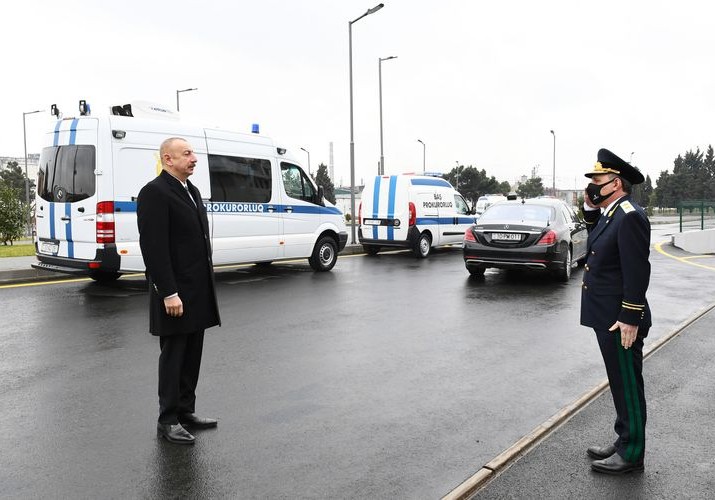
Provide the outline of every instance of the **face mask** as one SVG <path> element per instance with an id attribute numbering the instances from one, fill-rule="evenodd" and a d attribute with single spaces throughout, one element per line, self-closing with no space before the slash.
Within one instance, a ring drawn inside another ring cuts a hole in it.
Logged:
<path id="1" fill-rule="evenodd" d="M 615 181 L 617 179 L 615 178 L 601 185 L 589 183 L 585 190 L 587 195 L 589 199 L 593 205 L 598 205 L 613 195 L 615 191 L 605 195 L 602 195 L 601 190 L 603 187 Z"/>

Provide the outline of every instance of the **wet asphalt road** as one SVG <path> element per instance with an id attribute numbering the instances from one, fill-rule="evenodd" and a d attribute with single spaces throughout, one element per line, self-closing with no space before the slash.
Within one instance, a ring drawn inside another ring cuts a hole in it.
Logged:
<path id="1" fill-rule="evenodd" d="M 197 406 L 199 413 L 220 418 L 219 429 L 199 432 L 195 447 L 181 447 L 158 440 L 155 432 L 157 339 L 148 335 L 147 299 L 141 278 L 124 278 L 112 286 L 80 282 L 0 290 L 3 311 L 0 335 L 0 433 L 5 439 L 0 460 L 0 497 L 159 498 L 179 496 L 249 498 L 439 498 L 510 445 L 605 377 L 593 332 L 578 325 L 581 268 L 563 285 L 540 276 L 488 271 L 485 279 L 470 278 L 463 265 L 460 249 L 452 247 L 419 262 L 405 253 L 340 258 L 333 272 L 316 274 L 304 263 L 222 270 L 217 276 L 223 326 L 207 332 Z M 656 321 L 649 338 L 657 340 L 711 301 L 712 274 L 652 251 L 653 272 L 649 299 Z M 654 230 L 654 243 L 669 230 L 664 227 Z M 670 254 L 683 255 L 675 248 L 665 247 Z"/>

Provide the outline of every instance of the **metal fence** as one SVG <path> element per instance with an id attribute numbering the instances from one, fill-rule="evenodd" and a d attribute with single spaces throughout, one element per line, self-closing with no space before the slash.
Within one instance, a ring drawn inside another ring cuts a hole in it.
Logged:
<path id="1" fill-rule="evenodd" d="M 678 202 L 677 213 L 679 220 L 680 232 L 692 230 L 701 230 L 715 228 L 715 201 L 709 200 L 690 200 Z"/>

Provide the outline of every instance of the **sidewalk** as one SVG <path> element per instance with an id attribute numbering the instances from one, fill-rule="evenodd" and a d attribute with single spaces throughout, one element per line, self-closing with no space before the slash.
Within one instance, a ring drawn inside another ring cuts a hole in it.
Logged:
<path id="1" fill-rule="evenodd" d="M 645 472 L 614 477 L 590 471 L 590 460 L 585 453 L 587 446 L 609 444 L 614 440 L 613 423 L 615 416 L 610 392 L 606 391 L 491 481 L 472 497 L 479 499 L 534 498 L 564 499 L 657 498 L 715 498 L 715 459 L 712 448 L 715 437 L 715 428 L 712 424 L 715 411 L 715 391 L 712 384 L 715 379 L 715 336 L 712 331 L 715 309 L 711 309 L 644 360 L 644 374 L 648 413 L 646 432 Z"/>

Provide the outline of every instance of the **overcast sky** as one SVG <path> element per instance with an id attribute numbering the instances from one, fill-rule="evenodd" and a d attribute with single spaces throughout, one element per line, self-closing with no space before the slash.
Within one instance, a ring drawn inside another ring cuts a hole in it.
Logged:
<path id="1" fill-rule="evenodd" d="M 399 56 L 382 64 L 385 173 L 421 172 L 424 149 L 417 139 L 426 142 L 426 170 L 446 172 L 458 163 L 485 169 L 489 175 L 511 182 L 536 167 L 546 186 L 552 185 L 553 129 L 556 135 L 556 183 L 558 188 L 581 188 L 601 146 L 632 162 L 656 180 L 678 154 L 715 142 L 715 72 L 712 51 L 715 46 L 715 3 L 710 1 L 612 0 L 584 2 L 578 1 L 384 0 L 385 8 L 353 24 L 356 182 L 376 173 L 380 155 L 378 57 Z M 348 23 L 378 3 L 374 0 L 124 1 L 116 2 L 28 0 L 2 3 L 0 155 L 23 155 L 22 113 L 57 103 L 66 117 L 75 115 L 79 98 L 89 101 L 94 115 L 105 113 L 110 105 L 145 99 L 175 107 L 175 90 L 198 86 L 198 90 L 181 95 L 182 120 L 244 132 L 258 122 L 262 132 L 289 146 L 310 150 L 311 167 L 329 161 L 329 142 L 334 142 L 335 183 L 349 184 L 349 141 Z M 28 152 L 40 152 L 42 131 L 50 125 L 48 112 L 27 117 Z"/>

